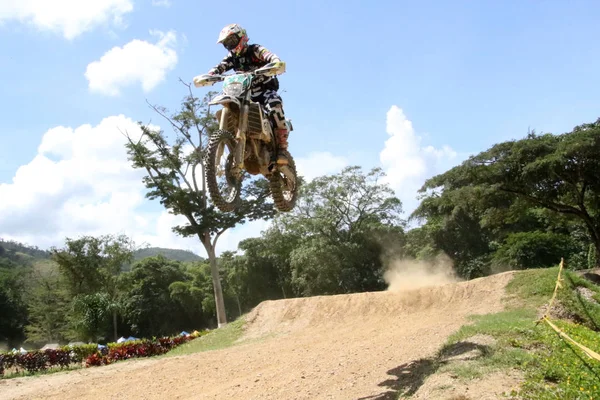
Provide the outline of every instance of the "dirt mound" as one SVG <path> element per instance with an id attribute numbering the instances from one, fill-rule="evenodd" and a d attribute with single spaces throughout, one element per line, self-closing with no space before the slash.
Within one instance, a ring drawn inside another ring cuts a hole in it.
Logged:
<path id="1" fill-rule="evenodd" d="M 433 282 L 418 289 L 401 291 L 370 292 L 344 295 L 321 296 L 261 302 L 247 317 L 247 328 L 243 339 L 260 337 L 265 335 L 289 333 L 309 329 L 329 329 L 333 326 L 376 324 L 378 323 L 401 324 L 404 317 L 419 313 L 425 314 L 429 311 L 440 312 L 460 309 L 469 313 L 478 313 L 485 312 L 498 301 L 497 294 L 502 292 L 507 280 L 512 276 L 511 272 L 458 283 L 437 284 Z"/>
<path id="2" fill-rule="evenodd" d="M 263 302 L 250 313 L 244 339 L 267 338 L 259 341 L 252 340 L 231 348 L 186 356 L 128 361 L 107 366 L 51 375 L 0 381 L 0 399 L 166 399 L 390 399 L 409 394 L 415 394 L 432 372 L 427 363 L 418 362 L 434 355 L 449 335 L 466 323 L 468 315 L 501 311 L 505 286 L 512 277 L 512 273 L 504 273 L 485 278 L 433 287 L 425 287 L 408 292 L 382 292 L 271 301 Z"/>

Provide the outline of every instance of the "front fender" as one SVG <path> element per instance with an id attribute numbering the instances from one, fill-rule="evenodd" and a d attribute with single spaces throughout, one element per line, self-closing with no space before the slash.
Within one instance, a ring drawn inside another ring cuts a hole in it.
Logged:
<path id="1" fill-rule="evenodd" d="M 239 100 L 238 99 L 234 97 L 229 95 L 221 94 L 212 99 L 209 103 L 209 105 L 223 104 L 221 105 L 232 103 L 236 104 L 237 106 L 241 108 L 241 104 Z"/>

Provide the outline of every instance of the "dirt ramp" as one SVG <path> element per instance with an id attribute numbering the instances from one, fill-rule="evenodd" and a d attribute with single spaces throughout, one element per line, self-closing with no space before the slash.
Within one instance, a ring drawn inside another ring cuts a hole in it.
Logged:
<path id="1" fill-rule="evenodd" d="M 248 314 L 246 332 L 243 339 L 255 338 L 267 335 L 287 333 L 314 328 L 330 329 L 334 325 L 338 330 L 341 326 L 374 324 L 384 320 L 390 323 L 401 322 L 403 317 L 432 310 L 438 311 L 459 309 L 473 313 L 486 313 L 492 304 L 496 304 L 506 284 L 513 275 L 512 271 L 501 274 L 459 283 L 450 283 L 397 292 L 393 291 L 358 293 L 354 294 L 288 299 L 262 302 Z"/>

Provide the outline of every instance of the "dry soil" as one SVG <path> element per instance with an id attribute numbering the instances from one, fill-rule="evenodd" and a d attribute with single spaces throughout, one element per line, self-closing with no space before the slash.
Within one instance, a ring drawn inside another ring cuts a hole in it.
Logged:
<path id="1" fill-rule="evenodd" d="M 452 390 L 432 390 L 452 386 L 448 384 L 432 385 L 444 377 L 430 376 L 433 372 L 427 362 L 451 334 L 468 321 L 468 315 L 496 312 L 503 308 L 504 288 L 513 275 L 509 272 L 466 282 L 450 283 L 398 292 L 392 291 L 269 301 L 260 304 L 248 316 L 247 329 L 239 344 L 231 348 L 176 357 L 132 360 L 111 365 L 49 375 L 0 381 L 0 399 L 94 399 L 394 399 L 414 393 L 418 398 L 445 399 L 458 393 Z M 469 395 L 474 399 L 494 398 L 496 392 L 509 389 L 515 383 L 509 379 L 496 381 L 493 387 L 483 385 L 483 394 L 472 388 Z"/>

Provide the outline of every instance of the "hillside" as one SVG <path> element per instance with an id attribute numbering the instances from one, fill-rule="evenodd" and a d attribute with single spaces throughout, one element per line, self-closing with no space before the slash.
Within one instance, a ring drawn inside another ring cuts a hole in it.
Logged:
<path id="1" fill-rule="evenodd" d="M 151 247 L 138 250 L 134 253 L 135 261 L 148 257 L 152 257 L 161 254 L 168 259 L 184 262 L 202 261 L 203 258 L 190 251 L 186 250 L 174 249 L 155 247 Z"/>
<path id="2" fill-rule="evenodd" d="M 37 247 L 13 241 L 0 239 L 0 258 L 5 258 L 21 264 L 31 262 L 35 260 L 39 260 L 48 259 L 50 256 L 50 252 L 37 248 Z"/>
<path id="3" fill-rule="evenodd" d="M 40 249 L 38 247 L 18 242 L 0 239 L 0 258 L 7 258 L 17 262 L 23 263 L 38 260 L 44 260 L 49 259 L 51 255 L 49 251 Z M 184 262 L 201 261 L 204 259 L 193 252 L 186 250 L 175 249 L 156 247 L 150 247 L 137 250 L 134 254 L 135 261 L 148 257 L 152 257 L 161 254 L 169 259 Z"/>

